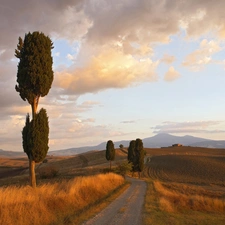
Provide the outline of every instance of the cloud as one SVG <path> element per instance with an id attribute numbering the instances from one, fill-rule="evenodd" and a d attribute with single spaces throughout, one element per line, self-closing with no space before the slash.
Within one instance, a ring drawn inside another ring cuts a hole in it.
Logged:
<path id="1" fill-rule="evenodd" d="M 156 126 L 151 128 L 154 130 L 153 133 L 196 133 L 225 133 L 225 130 L 212 129 L 214 128 L 212 127 L 219 125 L 223 123 L 223 121 L 203 121 L 185 122 L 173 122 L 167 121 L 160 125 L 156 125 Z"/>
<path id="2" fill-rule="evenodd" d="M 69 54 L 67 54 L 67 59 L 71 60 L 72 62 L 75 58 L 73 55 Z"/>
<path id="3" fill-rule="evenodd" d="M 86 65 L 80 68 L 75 68 L 71 67 L 66 70 L 60 72 L 56 72 L 55 81 L 55 86 L 59 88 L 64 90 L 64 93 L 69 94 L 83 94 L 88 92 L 93 93 L 109 88 L 123 88 L 141 83 L 142 82 L 151 82 L 157 80 L 156 69 L 159 63 L 158 61 L 154 62 L 149 59 L 142 61 L 137 60 L 130 55 L 125 55 L 120 51 L 116 50 L 112 48 L 106 48 L 97 55 L 91 59 L 91 61 Z"/>
<path id="4" fill-rule="evenodd" d="M 180 76 L 179 72 L 178 72 L 174 69 L 175 68 L 171 66 L 167 72 L 166 73 L 164 77 L 164 80 L 170 82 L 175 80 L 179 78 Z"/>
<path id="5" fill-rule="evenodd" d="M 129 124 L 136 123 L 136 121 L 134 120 L 126 120 L 128 121 L 123 121 L 120 123 Z"/>
<path id="6" fill-rule="evenodd" d="M 202 40 L 198 49 L 186 56 L 186 58 L 183 63 L 183 65 L 190 68 L 195 71 L 197 71 L 201 70 L 204 66 L 205 65 L 212 63 L 212 55 L 222 50 L 222 49 L 219 44 L 219 43 L 213 40 L 209 41 L 205 39 L 203 40 Z"/>
<path id="7" fill-rule="evenodd" d="M 5 135 L 1 137 L 1 146 L 14 149 L 21 148 L 21 131 L 23 124 L 26 112 L 30 110 L 27 102 L 23 102 L 15 91 L 17 62 L 14 56 L 14 51 L 18 42 L 18 36 L 24 37 L 26 32 L 41 31 L 52 38 L 53 42 L 57 40 L 66 40 L 75 50 L 67 56 L 71 59 L 72 66 L 68 67 L 64 65 L 60 67 L 55 66 L 55 80 L 48 96 L 40 100 L 39 108 L 47 107 L 52 131 L 51 136 L 56 146 L 73 145 L 75 139 L 84 143 L 89 135 L 93 135 L 93 139 L 100 140 L 106 133 L 110 135 L 110 131 L 120 134 L 119 130 L 93 122 L 87 122 L 88 118 L 80 116 L 94 107 L 101 107 L 101 103 L 92 104 L 87 102 L 78 103 L 79 94 L 94 93 L 111 88 L 124 88 L 157 80 L 157 72 L 160 62 L 170 64 L 174 63 L 175 57 L 165 54 L 161 60 L 155 58 L 155 47 L 170 43 L 172 36 L 178 35 L 182 32 L 187 40 L 201 40 L 209 36 L 211 40 L 203 40 L 198 49 L 189 54 L 183 61 L 183 65 L 194 70 L 200 70 L 205 65 L 211 63 L 223 64 L 225 62 L 213 61 L 212 56 L 223 49 L 220 40 L 224 40 L 225 34 L 225 16 L 224 12 L 225 4 L 224 0 L 211 1 L 207 0 L 202 5 L 202 0 L 191 0 L 187 1 L 173 0 L 161 0 L 157 1 L 149 0 L 116 0 L 112 1 L 100 0 L 87 1 L 75 0 L 32 1 L 24 0 L 17 1 L 9 0 L 3 0 L 0 4 L 1 33 L 0 38 L 0 102 L 1 106 L 0 119 Z M 70 129 L 75 131 L 77 123 L 71 125 L 74 118 L 80 119 L 84 125 L 77 128 L 79 138 L 75 138 L 76 134 L 72 133 L 68 141 L 65 132 Z M 179 73 L 171 66 L 165 77 L 166 80 L 172 80 L 178 77 Z M 58 58 L 64 53 L 60 51 L 53 56 Z"/>
<path id="8" fill-rule="evenodd" d="M 89 118 L 82 120 L 78 118 L 71 120 L 69 124 L 65 118 L 60 118 L 60 120 L 54 120 L 52 124 L 53 129 L 51 130 L 50 139 L 50 144 L 51 142 L 50 149 L 60 149 L 56 146 L 65 146 L 61 148 L 67 148 L 77 146 L 97 145 L 103 141 L 112 138 L 125 135 L 126 134 L 109 125 L 102 125 L 96 124 L 94 118 Z"/>
<path id="9" fill-rule="evenodd" d="M 164 54 L 161 60 L 161 62 L 168 64 L 172 64 L 175 60 L 175 56 L 170 55 L 166 54 Z"/>

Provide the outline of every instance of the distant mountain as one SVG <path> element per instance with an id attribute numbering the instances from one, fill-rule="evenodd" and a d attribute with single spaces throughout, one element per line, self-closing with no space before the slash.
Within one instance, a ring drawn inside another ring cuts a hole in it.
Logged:
<path id="1" fill-rule="evenodd" d="M 103 142 L 96 146 L 89 146 L 73 148 L 65 149 L 61 150 L 49 151 L 48 154 L 51 155 L 63 156 L 64 155 L 73 155 L 78 154 L 89 151 L 98 150 L 105 150 L 106 148 L 106 143 L 108 142 Z M 122 140 L 124 141 L 120 141 L 114 142 L 114 144 L 115 148 L 119 148 L 119 145 L 122 144 L 126 147 L 127 146 L 129 146 L 129 142 L 131 141 L 126 141 Z"/>
<path id="2" fill-rule="evenodd" d="M 216 148 L 225 148 L 225 141 L 217 141 L 208 139 L 200 138 L 188 135 L 182 136 L 176 136 L 164 133 L 162 133 L 155 135 L 155 136 L 142 139 L 143 141 L 144 147 L 149 148 L 158 148 L 171 146 L 174 144 L 181 144 L 185 146 L 201 147 Z M 88 151 L 95 150 L 104 150 L 106 147 L 106 142 L 103 142 L 96 146 L 90 146 L 78 148 L 73 148 L 62 150 L 54 151 L 50 151 L 49 154 L 58 155 L 72 155 L 77 154 Z M 129 147 L 130 140 L 121 140 L 123 141 L 118 141 L 114 142 L 114 144 L 115 148 L 119 148 L 120 143 L 121 144 L 125 147 Z"/>
<path id="3" fill-rule="evenodd" d="M 199 142 L 191 144 L 190 146 L 197 147 L 213 148 L 225 148 L 225 141 L 223 140 L 217 140 L 219 141 L 211 140 L 206 140 L 208 141 Z"/>
<path id="4" fill-rule="evenodd" d="M 155 135 L 155 136 L 143 139 L 143 143 L 145 147 L 150 148 L 154 148 L 167 147 L 177 143 L 187 146 L 191 146 L 194 143 L 202 142 L 207 141 L 212 141 L 208 139 L 207 139 L 190 136 L 188 135 L 180 137 L 181 136 L 176 136 L 164 133 L 162 133 Z"/>
<path id="5" fill-rule="evenodd" d="M 0 149 L 0 157 L 11 158 L 17 158 L 26 156 L 27 155 L 23 152 L 9 151 L 7 151 Z"/>
<path id="6" fill-rule="evenodd" d="M 187 135 L 183 136 L 176 136 L 164 133 L 162 133 L 155 135 L 155 136 L 142 139 L 143 141 L 144 147 L 149 148 L 157 148 L 166 147 L 170 146 L 174 144 L 181 144 L 185 146 L 201 147 L 212 148 L 225 148 L 225 140 L 221 140 L 219 141 L 201 138 L 196 137 Z M 98 145 L 94 146 L 89 146 L 59 150 L 53 151 L 49 151 L 48 154 L 49 155 L 65 156 L 74 155 L 89 151 L 96 150 L 105 150 L 106 146 L 106 142 L 103 142 Z M 0 157 L 14 157 L 14 158 L 18 157 L 27 156 L 22 152 L 4 151 L 0 149 Z M 114 144 L 115 148 L 119 148 L 120 143 L 121 144 L 125 147 L 129 147 L 130 140 L 121 140 L 123 141 L 118 141 L 114 142 Z"/>

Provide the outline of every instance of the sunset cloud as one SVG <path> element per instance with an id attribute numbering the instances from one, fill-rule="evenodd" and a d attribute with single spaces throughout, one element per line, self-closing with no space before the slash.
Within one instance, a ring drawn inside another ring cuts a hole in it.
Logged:
<path id="1" fill-rule="evenodd" d="M 168 64 L 172 64 L 175 60 L 175 56 L 170 55 L 166 54 L 164 54 L 162 60 L 161 58 L 161 62 Z"/>
<path id="2" fill-rule="evenodd" d="M 154 130 L 153 133 L 187 133 L 185 134 L 192 133 L 225 133 L 225 130 L 219 130 L 214 128 L 214 127 L 223 123 L 223 121 L 203 121 L 185 122 L 170 122 L 168 121 L 154 127 L 151 128 Z"/>
<path id="3" fill-rule="evenodd" d="M 211 42 L 205 39 L 203 40 L 202 40 L 198 49 L 186 56 L 186 58 L 183 63 L 184 66 L 189 67 L 193 70 L 196 71 L 200 70 L 201 69 L 206 65 L 212 63 L 212 58 L 213 54 L 214 54 L 222 50 L 222 49 L 219 44 L 215 41 L 211 40 Z"/>
<path id="4" fill-rule="evenodd" d="M 85 144 L 88 139 L 90 143 L 100 142 L 105 138 L 112 136 L 116 137 L 125 135 L 128 124 L 137 121 L 137 118 L 150 118 L 161 122 L 168 114 L 162 115 L 160 111 L 162 107 L 160 104 L 164 96 L 170 96 L 171 106 L 178 96 L 188 98 L 185 92 L 172 94 L 178 82 L 173 82 L 181 77 L 191 82 L 198 82 L 198 90 L 192 93 L 199 93 L 194 100 L 203 99 L 208 103 L 209 99 L 205 100 L 203 94 L 202 83 L 210 82 L 210 88 L 208 92 L 213 93 L 211 102 L 218 111 L 216 115 L 207 110 L 201 113 L 205 115 L 209 114 L 209 118 L 217 118 L 219 113 L 224 111 L 217 99 L 223 99 L 223 90 L 221 86 L 224 82 L 223 73 L 219 70 L 225 66 L 224 55 L 225 21 L 225 1 L 197 0 L 182 1 L 178 0 L 116 0 L 112 1 L 104 0 L 83 1 L 79 0 L 49 1 L 41 0 L 37 1 L 19 0 L 21 1 L 3 0 L 0 4 L 0 25 L 1 29 L 0 42 L 0 98 L 1 144 L 0 148 L 13 149 L 21 149 L 21 131 L 24 124 L 26 113 L 31 111 L 27 102 L 22 101 L 19 95 L 15 90 L 18 59 L 14 55 L 19 36 L 24 37 L 25 33 L 36 31 L 41 31 L 50 37 L 53 41 L 54 81 L 48 96 L 40 99 L 39 108 L 43 107 L 47 109 L 50 120 L 51 132 L 51 148 L 56 149 L 68 146 Z M 154 132 L 168 131 L 175 132 L 191 131 L 196 132 L 223 132 L 220 123 L 211 124 L 205 121 L 208 125 L 203 128 L 203 121 L 198 126 L 187 122 L 162 124 L 154 128 Z M 111 118 L 115 118 L 116 107 L 124 107 L 129 119 L 118 116 L 117 127 L 110 126 L 111 121 L 102 123 L 97 120 L 99 109 L 106 114 L 114 113 Z M 208 74 L 208 80 L 191 80 L 194 76 L 192 71 L 200 72 L 207 65 L 214 66 L 216 73 L 210 74 L 210 69 L 203 72 Z M 190 106 L 191 113 L 186 115 L 185 120 L 197 114 L 201 110 Z M 105 93 L 115 91 L 110 96 L 112 107 L 106 106 Z M 164 74 L 164 80 L 170 82 L 166 84 L 158 78 L 158 74 Z M 181 108 L 177 108 L 176 116 L 185 113 Z M 138 102 L 138 107 L 132 104 L 133 99 Z M 150 105 L 155 108 L 145 109 Z M 123 95 L 124 102 L 119 98 Z M 191 69 L 188 73 L 186 69 Z M 198 105 L 200 109 L 201 101 Z M 123 106 L 118 106 L 119 102 Z M 172 110 L 168 108 L 166 112 Z M 210 104 L 209 108 L 213 109 Z"/>
<path id="5" fill-rule="evenodd" d="M 88 92 L 93 93 L 109 88 L 123 88 L 141 83 L 142 82 L 151 82 L 157 80 L 156 69 L 158 65 L 159 61 L 153 62 L 150 58 L 143 61 L 137 60 L 130 55 L 125 55 L 119 51 L 109 48 L 100 53 L 96 56 L 92 58 L 90 62 L 85 67 L 79 68 L 68 68 L 67 70 L 60 72 L 56 72 L 55 85 L 59 88 L 63 89 L 65 93 L 70 94 L 83 94 Z"/>
<path id="6" fill-rule="evenodd" d="M 170 82 L 175 80 L 179 78 L 180 76 L 179 72 L 176 71 L 172 65 L 166 73 L 164 77 L 164 80 Z"/>

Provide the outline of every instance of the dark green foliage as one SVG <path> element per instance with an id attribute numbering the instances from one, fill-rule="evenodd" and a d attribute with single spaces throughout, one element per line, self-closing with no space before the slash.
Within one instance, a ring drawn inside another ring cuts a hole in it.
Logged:
<path id="1" fill-rule="evenodd" d="M 23 142 L 22 143 L 24 151 L 28 156 L 29 159 L 29 151 L 31 143 L 29 142 L 31 141 L 30 134 L 30 117 L 28 113 L 26 117 L 26 122 L 24 127 L 22 131 L 22 138 Z"/>
<path id="2" fill-rule="evenodd" d="M 115 158 L 115 151 L 114 144 L 110 139 L 107 143 L 106 148 L 106 159 L 109 161 L 113 161 Z"/>
<path id="3" fill-rule="evenodd" d="M 26 100 L 32 105 L 37 98 L 47 95 L 51 87 L 53 80 L 53 75 L 52 66 L 53 62 L 51 54 L 51 49 L 53 48 L 53 44 L 49 37 L 46 36 L 42 33 L 36 32 L 26 34 L 24 40 L 19 36 L 19 42 L 15 51 L 15 56 L 19 59 L 17 75 L 17 79 L 18 85 L 15 86 L 16 90 L 24 101 Z"/>
<path id="4" fill-rule="evenodd" d="M 125 176 L 128 172 L 132 171 L 133 165 L 132 163 L 125 161 L 126 162 L 119 163 L 116 169 L 115 168 L 115 172 L 121 174 L 123 176 Z"/>
<path id="5" fill-rule="evenodd" d="M 133 172 L 139 172 L 143 171 L 144 167 L 144 160 L 145 152 L 143 147 L 143 143 L 141 139 L 136 139 L 136 141 L 134 140 L 131 141 L 128 150 L 128 162 L 132 163 L 133 165 L 133 169 L 132 167 Z"/>
<path id="6" fill-rule="evenodd" d="M 25 34 L 24 40 L 19 36 L 19 42 L 15 51 L 15 56 L 19 59 L 17 75 L 17 84 L 15 87 L 16 91 L 19 92 L 21 98 L 25 101 L 27 100 L 32 109 L 32 118 L 31 122 L 28 114 L 25 126 L 22 132 L 24 153 L 25 152 L 29 159 L 29 165 L 31 186 L 36 188 L 35 165 L 36 162 L 41 162 L 45 157 L 49 148 L 48 145 L 49 128 L 46 110 L 42 109 L 37 113 L 39 98 L 47 95 L 51 87 L 53 80 L 53 73 L 52 66 L 53 62 L 51 54 L 51 49 L 53 48 L 53 44 L 50 38 L 42 33 L 37 32 Z"/>
<path id="7" fill-rule="evenodd" d="M 123 149 L 124 148 L 123 144 L 121 144 L 119 145 L 120 149 Z"/>
<path id="8" fill-rule="evenodd" d="M 133 163 L 135 156 L 135 140 L 134 140 L 130 141 L 130 143 L 128 149 L 128 161 Z"/>
<path id="9" fill-rule="evenodd" d="M 24 127 L 22 132 L 23 144 L 24 151 L 27 155 L 29 159 L 34 160 L 37 164 L 37 162 L 41 162 L 46 157 L 49 147 L 48 148 L 49 134 L 49 127 L 47 114 L 45 109 L 42 108 L 39 113 L 37 113 L 34 119 L 30 121 L 29 116 L 30 115 L 27 115 L 25 127 Z"/>
<path id="10" fill-rule="evenodd" d="M 48 159 L 44 159 L 42 163 L 48 163 Z"/>
<path id="11" fill-rule="evenodd" d="M 135 151 L 136 157 L 137 161 L 136 159 L 137 166 L 136 164 L 135 171 L 141 172 L 142 170 L 143 172 L 144 166 L 144 158 L 145 152 L 143 147 L 143 143 L 141 139 L 136 139 L 135 146 Z"/>

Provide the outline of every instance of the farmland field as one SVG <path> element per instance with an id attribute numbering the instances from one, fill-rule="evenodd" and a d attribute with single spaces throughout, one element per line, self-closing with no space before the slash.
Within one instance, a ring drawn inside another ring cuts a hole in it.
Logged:
<path id="1" fill-rule="evenodd" d="M 221 224 L 225 224 L 225 149 L 214 149 L 187 147 L 170 147 L 172 148 L 153 149 L 146 149 L 148 159 L 143 175 L 146 179 L 148 184 L 148 192 L 146 196 L 145 211 L 145 224 Z"/>
<path id="2" fill-rule="evenodd" d="M 217 225 L 225 225 L 225 149 L 219 149 L 197 148 L 191 147 L 170 147 L 166 148 L 146 149 L 146 164 L 141 178 L 147 181 L 148 186 L 143 213 L 144 221 L 144 225 L 153 224 L 162 225 L 166 224 L 179 225 L 187 224 L 206 225 L 216 224 Z M 39 186 L 52 183 L 53 184 L 64 181 L 66 182 L 78 176 L 85 176 L 98 174 L 104 172 L 106 168 L 109 168 L 109 163 L 105 158 L 105 151 L 93 151 L 73 156 L 60 156 L 60 157 L 48 155 L 46 163 L 41 163 L 36 165 L 37 178 L 37 182 Z M 0 158 L 0 187 L 7 187 L 12 185 L 21 186 L 29 185 L 28 166 L 27 157 L 14 159 Z M 119 163 L 127 160 L 127 151 L 124 147 L 124 150 L 116 149 L 116 158 L 112 165 L 115 166 Z M 54 177 L 47 176 L 47 180 L 42 178 L 43 172 L 51 172 L 51 170 L 56 170 L 58 174 Z"/>

